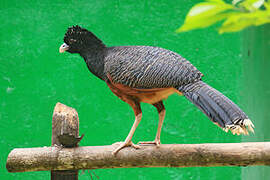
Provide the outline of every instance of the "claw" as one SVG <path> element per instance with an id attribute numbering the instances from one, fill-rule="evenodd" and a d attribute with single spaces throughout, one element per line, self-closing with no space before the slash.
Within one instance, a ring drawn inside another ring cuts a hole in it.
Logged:
<path id="1" fill-rule="evenodd" d="M 158 141 L 157 139 L 153 141 L 140 142 L 137 144 L 152 144 L 157 146 L 158 147 L 159 147 L 161 143 L 159 139 Z"/>
<path id="2" fill-rule="evenodd" d="M 118 142 L 113 144 L 121 144 L 111 153 L 114 155 L 115 155 L 122 149 L 126 147 L 131 146 L 132 148 L 139 149 L 140 147 L 141 146 L 137 145 L 130 141 L 131 142 Z"/>

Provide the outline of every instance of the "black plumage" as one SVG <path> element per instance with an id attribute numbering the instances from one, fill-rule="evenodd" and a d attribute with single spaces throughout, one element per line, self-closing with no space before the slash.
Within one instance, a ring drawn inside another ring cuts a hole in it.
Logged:
<path id="1" fill-rule="evenodd" d="M 200 109 L 215 123 L 226 131 L 231 130 L 233 134 L 248 134 L 248 130 L 253 131 L 253 125 L 244 112 L 234 103 L 222 94 L 202 81 L 203 74 L 198 70 L 188 61 L 176 53 L 162 48 L 149 46 L 122 46 L 108 47 L 98 38 L 92 33 L 85 29 L 78 26 L 69 27 L 64 38 L 64 43 L 60 48 L 60 52 L 67 51 L 71 53 L 79 53 L 84 59 L 90 71 L 95 75 L 106 82 L 114 94 L 127 103 L 133 108 L 136 118 L 133 126 L 127 138 L 113 153 L 116 153 L 125 146 L 132 146 L 138 149 L 138 146 L 132 143 L 131 139 L 141 119 L 141 113 L 140 102 L 144 102 L 152 104 L 156 107 L 159 113 L 159 122 L 157 134 L 153 144 L 160 145 L 160 134 L 161 128 L 165 115 L 165 108 L 162 102 L 163 99 L 167 98 L 170 94 L 175 93 L 182 94 Z"/>

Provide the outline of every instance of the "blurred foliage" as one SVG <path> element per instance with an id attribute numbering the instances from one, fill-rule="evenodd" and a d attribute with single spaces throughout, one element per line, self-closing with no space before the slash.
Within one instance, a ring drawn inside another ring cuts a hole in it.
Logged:
<path id="1" fill-rule="evenodd" d="M 270 22 L 270 2 L 263 0 L 233 0 L 232 3 L 228 3 L 223 0 L 207 0 L 204 2 L 198 3 L 193 6 L 188 13 L 185 20 L 184 24 L 180 28 L 175 31 L 180 32 L 189 31 L 194 29 L 203 28 L 210 26 L 221 21 L 223 22 L 218 29 L 219 33 L 239 31 L 247 27 L 252 26 L 258 26 Z"/>

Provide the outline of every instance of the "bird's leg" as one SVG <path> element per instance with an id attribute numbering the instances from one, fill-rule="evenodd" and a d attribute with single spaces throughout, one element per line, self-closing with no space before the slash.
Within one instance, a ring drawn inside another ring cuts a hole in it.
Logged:
<path id="1" fill-rule="evenodd" d="M 158 127 L 155 139 L 154 141 L 144 142 L 139 142 L 139 144 L 154 144 L 158 146 L 162 143 L 160 143 L 160 138 L 162 126 L 165 116 L 165 108 L 162 101 L 159 102 L 154 104 L 153 105 L 157 108 L 159 115 L 159 120 Z"/>
<path id="2" fill-rule="evenodd" d="M 140 109 L 140 104 L 136 102 L 132 103 L 133 102 L 128 102 L 126 103 L 130 104 L 134 111 L 135 115 L 135 120 L 131 129 L 129 133 L 124 142 L 121 142 L 120 144 L 113 152 L 114 155 L 118 153 L 119 151 L 125 147 L 130 146 L 136 149 L 140 148 L 140 146 L 139 145 L 135 145 L 131 140 L 137 127 L 141 120 L 142 116 L 141 107 Z"/>
<path id="3" fill-rule="evenodd" d="M 159 146 L 161 144 L 160 139 L 161 131 L 163 123 L 165 116 L 166 110 L 164 109 L 160 112 L 159 113 L 159 120 L 157 132 L 155 139 L 155 141 L 154 141 L 157 146 Z"/>
<path id="4" fill-rule="evenodd" d="M 142 114 L 140 114 L 136 116 L 135 119 L 135 120 L 131 129 L 129 133 L 124 142 L 121 142 L 120 144 L 113 152 L 114 155 L 118 152 L 125 147 L 130 146 L 136 149 L 140 148 L 140 146 L 139 145 L 135 145 L 131 140 L 136 129 L 138 125 L 141 120 Z"/>

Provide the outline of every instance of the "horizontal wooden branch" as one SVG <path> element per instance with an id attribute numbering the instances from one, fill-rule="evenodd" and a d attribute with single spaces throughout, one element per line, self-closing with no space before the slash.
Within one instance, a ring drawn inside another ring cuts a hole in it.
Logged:
<path id="1" fill-rule="evenodd" d="M 53 147 L 33 148 L 21 148 L 12 150 L 8 157 L 6 166 L 9 172 L 41 171 L 58 170 L 86 169 L 109 168 L 121 168 L 144 167 L 183 167 L 206 166 L 245 166 L 270 165 L 270 142 L 256 142 L 252 143 L 231 143 L 209 144 L 176 144 L 172 145 L 168 144 L 163 144 L 158 148 L 155 146 L 143 146 L 139 149 L 125 148 L 119 152 L 116 156 L 112 155 L 112 152 L 118 145 L 104 146 L 90 146 L 70 148 Z"/>

